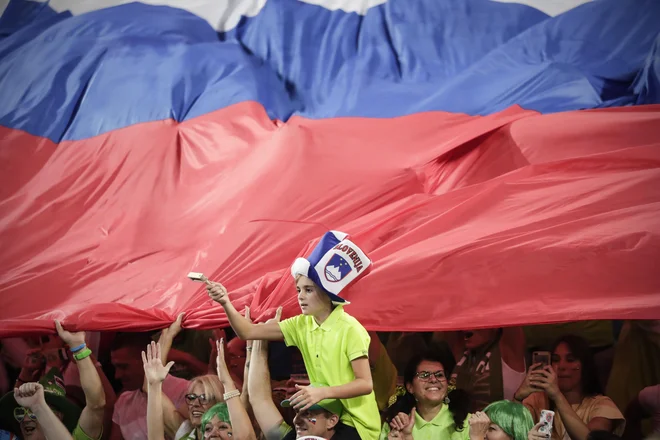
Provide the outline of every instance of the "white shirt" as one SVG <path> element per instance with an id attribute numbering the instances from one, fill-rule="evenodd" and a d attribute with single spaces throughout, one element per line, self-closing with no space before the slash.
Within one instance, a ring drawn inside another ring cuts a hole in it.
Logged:
<path id="1" fill-rule="evenodd" d="M 185 420 L 181 425 L 177 431 L 175 435 L 175 440 L 196 440 L 195 432 L 194 432 L 192 424 L 189 420 Z"/>
<path id="2" fill-rule="evenodd" d="M 508 400 L 513 400 L 515 392 L 517 391 L 520 385 L 524 380 L 526 375 L 526 371 L 519 372 L 510 367 L 502 357 L 502 372 L 503 394 L 503 399 Z"/>
<path id="3" fill-rule="evenodd" d="M 146 418 L 147 410 L 147 394 L 140 390 L 134 390 L 122 393 L 117 400 L 114 409 L 113 418 L 113 422 L 119 426 L 124 440 L 146 440 L 148 435 Z M 178 408 L 184 404 L 185 398 L 189 385 L 188 381 L 168 375 L 164 381 L 162 389 L 165 394 L 173 403 Z"/>

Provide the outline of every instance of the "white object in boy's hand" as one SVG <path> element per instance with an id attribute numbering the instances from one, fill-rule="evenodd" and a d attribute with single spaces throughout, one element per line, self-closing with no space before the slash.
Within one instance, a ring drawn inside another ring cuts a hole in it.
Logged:
<path id="1" fill-rule="evenodd" d="M 190 279 L 193 281 L 201 282 L 205 282 L 207 278 L 202 274 L 204 273 L 193 272 L 189 272 L 187 276 Z"/>

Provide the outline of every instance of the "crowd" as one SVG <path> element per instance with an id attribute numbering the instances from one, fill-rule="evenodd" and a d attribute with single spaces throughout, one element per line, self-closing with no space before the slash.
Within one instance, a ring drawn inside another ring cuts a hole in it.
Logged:
<path id="1" fill-rule="evenodd" d="M 209 331 L 182 330 L 183 314 L 167 328 L 155 333 L 69 332 L 56 320 L 53 335 L 2 340 L 0 375 L 0 440 L 121 440 L 316 439 L 563 440 L 660 439 L 660 321 L 626 322 L 616 332 L 612 322 L 597 323 L 609 325 L 612 339 L 603 346 L 587 325 L 577 324 L 565 335 L 566 325 L 427 333 L 370 333 L 343 309 L 348 303 L 342 296 L 348 286 L 366 273 L 371 263 L 367 255 L 343 233 L 329 232 L 308 258 L 296 260 L 292 266 L 301 314 L 282 321 L 280 309 L 265 323 L 252 323 L 249 308 L 240 314 L 222 284 L 202 278 L 210 297 L 223 307 L 232 328 Z"/>

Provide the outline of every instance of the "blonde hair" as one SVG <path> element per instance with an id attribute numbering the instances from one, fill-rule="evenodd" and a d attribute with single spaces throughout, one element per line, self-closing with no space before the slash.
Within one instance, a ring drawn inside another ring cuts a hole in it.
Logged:
<path id="1" fill-rule="evenodd" d="M 191 393 L 193 388 L 198 384 L 201 386 L 207 399 L 213 399 L 217 403 L 223 401 L 224 388 L 217 375 L 209 374 L 210 375 L 197 376 L 191 380 L 188 389 L 188 393 Z"/>

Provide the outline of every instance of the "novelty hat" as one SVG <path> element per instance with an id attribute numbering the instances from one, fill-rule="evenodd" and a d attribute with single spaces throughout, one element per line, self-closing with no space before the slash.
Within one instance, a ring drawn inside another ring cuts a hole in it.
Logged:
<path id="1" fill-rule="evenodd" d="M 331 299 L 334 304 L 350 304 L 344 299 L 339 295 L 349 285 L 367 273 L 373 263 L 368 257 L 356 244 L 349 240 L 347 234 L 339 231 L 331 231 L 326 233 L 308 257 L 296 259 L 291 268 L 293 278 L 299 275 L 307 276 L 317 285 L 322 288 Z"/>
<path id="2" fill-rule="evenodd" d="M 81 409 L 65 397 L 65 388 L 60 371 L 57 367 L 53 367 L 38 382 L 43 386 L 45 401 L 50 408 L 63 414 L 63 423 L 71 433 L 76 426 L 81 413 Z M 17 435 L 21 434 L 19 422 L 14 418 L 14 410 L 21 406 L 15 401 L 14 392 L 10 391 L 0 399 L 0 427 L 10 431 Z"/>
<path id="3" fill-rule="evenodd" d="M 324 410 L 336 415 L 341 416 L 343 410 L 343 406 L 339 399 L 325 399 L 312 406 L 308 409 L 312 411 L 317 410 Z M 291 403 L 289 399 L 288 399 L 282 401 L 280 405 L 285 408 L 291 407 Z M 315 388 L 324 387 L 328 385 L 318 383 L 314 383 L 309 385 Z"/>

